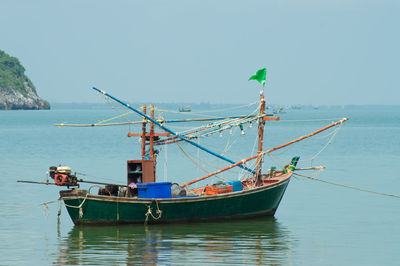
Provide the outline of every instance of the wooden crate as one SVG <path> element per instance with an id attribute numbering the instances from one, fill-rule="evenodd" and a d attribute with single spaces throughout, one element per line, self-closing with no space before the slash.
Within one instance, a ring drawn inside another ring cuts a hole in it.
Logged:
<path id="1" fill-rule="evenodd" d="M 208 195 L 214 195 L 226 193 L 233 192 L 233 186 L 231 185 L 223 187 L 215 187 L 209 186 L 207 185 L 205 190 L 205 194 Z"/>

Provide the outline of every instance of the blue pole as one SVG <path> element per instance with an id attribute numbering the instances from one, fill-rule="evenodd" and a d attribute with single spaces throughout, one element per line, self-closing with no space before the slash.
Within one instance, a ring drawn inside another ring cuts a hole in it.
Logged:
<path id="1" fill-rule="evenodd" d="M 208 153 L 228 162 L 232 164 L 236 164 L 237 163 L 233 161 L 202 146 L 180 135 L 168 128 L 162 125 L 158 122 L 147 115 L 132 107 L 128 104 L 120 100 L 105 92 L 94 87 L 92 87 L 93 89 L 106 96 L 121 104 L 145 118 L 161 128 L 166 131 L 172 134 L 186 142 Z M 237 165 L 240 167 L 252 173 L 255 173 L 255 171 L 246 167 L 242 165 Z"/>

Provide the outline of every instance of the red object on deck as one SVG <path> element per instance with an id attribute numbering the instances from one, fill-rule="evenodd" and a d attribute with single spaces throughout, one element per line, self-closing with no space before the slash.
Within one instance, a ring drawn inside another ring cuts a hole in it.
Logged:
<path id="1" fill-rule="evenodd" d="M 226 193 L 233 192 L 233 186 L 231 185 L 223 187 L 215 187 L 209 186 L 207 185 L 205 189 L 205 194 L 208 195 L 214 195 Z"/>

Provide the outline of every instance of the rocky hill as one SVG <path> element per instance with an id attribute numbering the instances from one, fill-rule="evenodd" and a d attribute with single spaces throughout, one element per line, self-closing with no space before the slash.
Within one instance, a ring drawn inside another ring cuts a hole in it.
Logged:
<path id="1" fill-rule="evenodd" d="M 26 69 L 22 66 L 17 58 L 11 56 L 0 50 L 0 110 L 30 109 L 28 110 L 37 109 L 50 109 L 50 104 L 39 97 L 33 84 L 29 78 L 24 73 Z"/>

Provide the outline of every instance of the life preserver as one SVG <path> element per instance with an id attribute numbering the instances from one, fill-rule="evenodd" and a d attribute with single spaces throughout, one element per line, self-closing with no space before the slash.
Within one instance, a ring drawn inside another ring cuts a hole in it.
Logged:
<path id="1" fill-rule="evenodd" d="M 64 174 L 56 174 L 54 177 L 55 183 L 60 186 L 65 185 L 68 178 L 68 175 Z"/>

